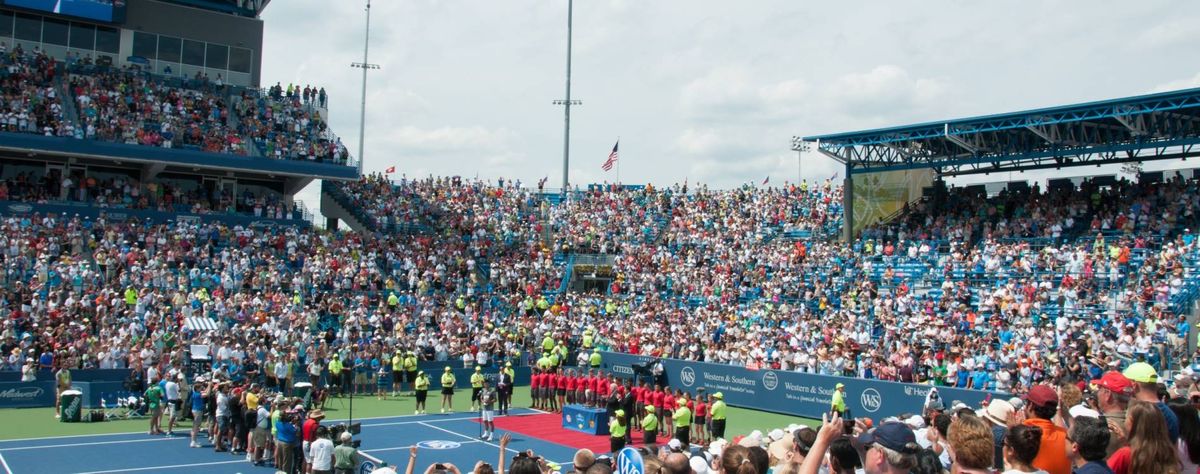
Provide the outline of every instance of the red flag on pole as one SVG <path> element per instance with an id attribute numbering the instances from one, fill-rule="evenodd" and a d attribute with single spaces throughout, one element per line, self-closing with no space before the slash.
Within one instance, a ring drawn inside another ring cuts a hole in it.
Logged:
<path id="1" fill-rule="evenodd" d="M 390 174 L 394 173 L 395 171 L 395 166 L 391 166 L 387 168 L 386 167 L 385 173 Z"/>

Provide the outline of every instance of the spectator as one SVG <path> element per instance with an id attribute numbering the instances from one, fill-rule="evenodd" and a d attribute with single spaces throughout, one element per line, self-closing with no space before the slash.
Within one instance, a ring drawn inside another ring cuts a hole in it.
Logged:
<path id="1" fill-rule="evenodd" d="M 1107 424 L 1096 419 L 1084 417 L 1078 420 L 1073 424 L 1066 439 L 1068 447 L 1067 452 L 1073 467 L 1073 474 L 1113 474 L 1113 472 L 1105 462 L 1106 452 L 1110 435 Z"/>
<path id="2" fill-rule="evenodd" d="M 954 470 L 961 473 L 974 472 L 991 472 L 993 463 L 994 449 L 991 429 L 985 421 L 973 415 L 960 416 L 951 423 L 948 432 L 948 444 Z"/>
<path id="3" fill-rule="evenodd" d="M 1176 415 L 1180 421 L 1180 439 L 1177 445 L 1177 454 L 1182 466 L 1181 473 L 1200 472 L 1200 414 L 1194 404 L 1193 400 L 1185 398 L 1177 398 L 1172 400 L 1169 406 Z"/>
<path id="4" fill-rule="evenodd" d="M 1148 473 L 1178 474 L 1180 470 L 1180 460 L 1177 455 L 1178 447 L 1169 440 L 1166 422 L 1160 411 L 1151 403 L 1138 400 L 1130 403 L 1124 431 L 1128 434 L 1128 446 L 1122 447 L 1108 459 L 1108 466 L 1115 474 Z"/>
<path id="5" fill-rule="evenodd" d="M 1039 428 L 1042 433 L 1041 444 L 1032 465 L 1051 474 L 1070 474 L 1071 468 L 1067 457 L 1065 440 L 1067 436 L 1067 430 L 1051 422 L 1058 410 L 1058 394 L 1048 385 L 1039 384 L 1032 387 L 1025 398 L 1025 425 Z"/>
<path id="6" fill-rule="evenodd" d="M 1021 474 L 1025 473 L 1040 474 L 1046 474 L 1046 471 L 1033 467 L 1033 462 L 1040 450 L 1042 435 L 1042 431 L 1039 427 L 1026 425 L 1016 425 L 1006 433 L 1003 440 L 1003 456 L 1004 474 Z"/>
<path id="7" fill-rule="evenodd" d="M 1118 371 L 1107 371 L 1101 378 L 1092 381 L 1098 411 L 1103 415 L 1110 426 L 1110 431 L 1116 435 L 1111 436 L 1108 452 L 1110 457 L 1118 449 L 1126 445 L 1124 426 L 1126 418 L 1126 411 L 1135 390 L 1135 384 Z"/>
<path id="8" fill-rule="evenodd" d="M 1168 429 L 1169 438 L 1172 443 L 1177 443 L 1179 438 L 1179 420 L 1166 404 L 1159 397 L 1158 373 L 1152 366 L 1143 362 L 1137 362 L 1130 365 L 1123 373 L 1127 378 L 1136 384 L 1135 399 L 1153 404 L 1163 416 Z"/>
<path id="9" fill-rule="evenodd" d="M 916 442 L 915 436 L 908 426 L 898 422 L 889 422 L 881 424 L 873 430 L 859 437 L 858 441 L 864 448 L 864 470 L 870 474 L 877 474 L 907 472 L 916 465 L 916 456 L 920 449 Z"/>
<path id="10" fill-rule="evenodd" d="M 994 447 L 994 456 L 993 469 L 1000 470 L 1004 469 L 1005 458 L 1003 452 L 1004 440 L 1008 430 L 1008 422 L 1014 411 L 1012 404 L 1005 400 L 992 400 L 982 411 L 980 415 L 990 425 Z M 1040 441 L 1040 430 L 1038 437 Z"/>
<path id="11" fill-rule="evenodd" d="M 312 474 L 331 474 L 333 471 L 333 455 L 335 447 L 329 437 L 330 433 L 328 428 L 324 426 L 319 426 L 315 431 L 316 439 L 309 445 L 311 464 L 311 470 Z"/>

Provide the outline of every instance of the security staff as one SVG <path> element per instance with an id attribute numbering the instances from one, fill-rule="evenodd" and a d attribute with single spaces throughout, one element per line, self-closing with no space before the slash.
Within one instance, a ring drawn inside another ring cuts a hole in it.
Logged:
<path id="1" fill-rule="evenodd" d="M 328 388 L 337 392 L 338 395 L 341 395 L 341 374 L 343 370 L 343 364 L 336 354 L 332 355 L 328 366 L 329 378 L 327 382 Z"/>
<path id="2" fill-rule="evenodd" d="M 441 413 L 453 412 L 453 397 L 456 379 L 450 367 L 446 366 L 440 380 L 441 384 L 442 401 L 441 408 Z"/>
<path id="3" fill-rule="evenodd" d="M 594 348 L 591 356 L 589 362 L 591 369 L 599 369 L 601 365 L 602 359 L 599 348 Z"/>
<path id="4" fill-rule="evenodd" d="M 429 388 L 430 382 L 428 375 L 423 372 L 425 371 L 417 371 L 416 376 L 413 383 L 416 402 L 416 414 L 425 414 L 427 394 Z"/>
<path id="5" fill-rule="evenodd" d="M 623 410 L 617 410 L 612 418 L 610 418 L 609 428 L 610 434 L 610 445 L 611 451 L 614 455 L 624 448 L 626 441 L 626 437 L 627 427 L 624 423 L 625 414 Z"/>
<path id="6" fill-rule="evenodd" d="M 836 383 L 835 390 L 831 398 L 831 414 L 837 414 L 841 416 L 846 416 L 846 408 L 844 396 L 845 394 L 845 386 L 841 383 Z"/>
<path id="7" fill-rule="evenodd" d="M 689 435 L 692 418 L 692 414 L 687 405 L 687 399 L 680 397 L 677 401 L 677 407 L 673 414 L 673 425 L 675 428 L 675 439 L 679 440 L 684 450 L 688 449 L 690 439 Z"/>
<path id="8" fill-rule="evenodd" d="M 415 382 L 418 375 L 417 362 L 418 360 L 414 352 L 410 350 L 407 354 L 403 361 L 403 369 L 407 375 L 407 381 L 413 385 L 415 392 Z"/>
<path id="9" fill-rule="evenodd" d="M 473 411 L 478 410 L 479 408 L 480 393 L 485 379 L 481 371 L 481 367 L 476 365 L 474 372 L 470 377 L 470 381 L 472 388 L 471 402 Z"/>
<path id="10" fill-rule="evenodd" d="M 582 347 L 585 351 L 589 351 L 593 349 L 594 341 L 594 337 L 591 329 L 586 329 L 583 334 L 582 343 Z"/>
<path id="11" fill-rule="evenodd" d="M 643 443 L 646 447 L 656 443 L 656 436 L 658 428 L 658 420 L 653 406 L 646 406 L 645 409 L 646 414 L 641 422 L 641 426 L 643 433 Z"/>
<path id="12" fill-rule="evenodd" d="M 724 401 L 722 392 L 718 392 L 711 395 L 715 400 L 712 404 L 710 410 L 710 414 L 712 422 L 712 439 L 724 439 L 726 420 L 726 405 Z"/>

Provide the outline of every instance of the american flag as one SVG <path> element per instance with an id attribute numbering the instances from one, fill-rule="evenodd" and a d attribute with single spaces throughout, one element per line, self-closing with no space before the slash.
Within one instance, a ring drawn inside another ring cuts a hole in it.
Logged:
<path id="1" fill-rule="evenodd" d="M 765 185 L 769 184 L 769 175 L 763 180 L 762 185 Z"/>
<path id="2" fill-rule="evenodd" d="M 602 166 L 602 169 L 607 172 L 611 170 L 618 160 L 618 153 L 619 139 L 614 145 L 612 151 L 605 162 Z"/>

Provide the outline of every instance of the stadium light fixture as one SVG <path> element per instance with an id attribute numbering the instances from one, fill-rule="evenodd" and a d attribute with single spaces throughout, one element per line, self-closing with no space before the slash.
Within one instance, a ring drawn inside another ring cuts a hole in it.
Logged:
<path id="1" fill-rule="evenodd" d="M 803 140 L 803 138 L 799 136 L 793 136 L 791 140 L 791 149 L 797 152 L 798 175 L 797 186 L 803 181 L 802 172 L 802 154 L 810 150 L 810 143 Z"/>

